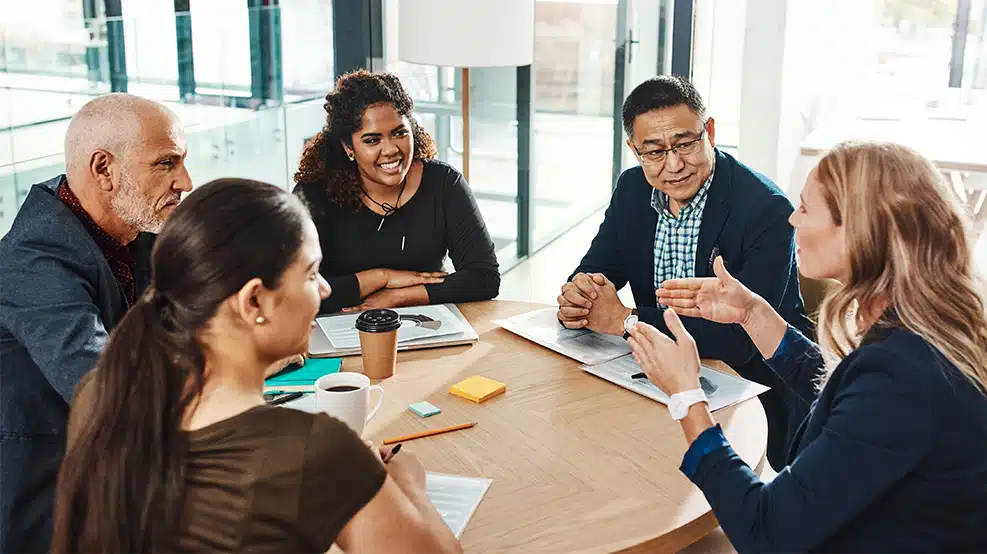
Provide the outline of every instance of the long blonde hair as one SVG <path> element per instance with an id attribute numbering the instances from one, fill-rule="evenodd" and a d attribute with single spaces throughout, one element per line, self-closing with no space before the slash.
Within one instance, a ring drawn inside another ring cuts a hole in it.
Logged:
<path id="1" fill-rule="evenodd" d="M 886 300 L 897 318 L 893 323 L 881 316 L 874 325 L 900 325 L 923 338 L 937 349 L 981 390 L 987 392 L 987 315 L 973 267 L 968 222 L 933 163 L 914 151 L 894 143 L 843 142 L 825 155 L 815 170 L 834 223 L 844 226 L 849 260 L 849 275 L 823 300 L 817 329 L 821 344 L 840 360 L 858 347 L 866 330 L 855 324 L 858 314 L 875 315 Z"/>

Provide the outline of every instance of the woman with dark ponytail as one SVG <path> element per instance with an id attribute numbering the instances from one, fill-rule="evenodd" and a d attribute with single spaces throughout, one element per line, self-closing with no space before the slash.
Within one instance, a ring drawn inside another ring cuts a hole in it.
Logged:
<path id="1" fill-rule="evenodd" d="M 297 198 L 273 186 L 240 179 L 221 179 L 198 188 L 177 208 L 159 236 L 153 254 L 153 283 L 113 332 L 97 366 L 78 388 L 69 423 L 69 443 L 58 481 L 52 552 L 246 551 L 324 552 L 335 542 L 347 552 L 459 552 L 459 545 L 426 498 L 423 469 L 406 450 L 383 466 L 380 451 L 369 448 L 345 424 L 327 416 L 264 405 L 262 394 L 265 370 L 276 361 L 306 349 L 314 315 L 331 290 L 318 272 L 322 256 L 317 233 L 306 208 Z"/>

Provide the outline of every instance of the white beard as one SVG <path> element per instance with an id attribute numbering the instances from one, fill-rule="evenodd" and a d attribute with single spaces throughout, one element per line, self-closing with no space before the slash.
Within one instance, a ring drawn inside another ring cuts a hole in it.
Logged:
<path id="1" fill-rule="evenodd" d="M 123 222 L 138 232 L 160 233 L 165 221 L 164 216 L 155 210 L 154 200 L 144 195 L 136 182 L 126 171 L 121 168 L 118 192 L 111 202 L 112 209 Z"/>

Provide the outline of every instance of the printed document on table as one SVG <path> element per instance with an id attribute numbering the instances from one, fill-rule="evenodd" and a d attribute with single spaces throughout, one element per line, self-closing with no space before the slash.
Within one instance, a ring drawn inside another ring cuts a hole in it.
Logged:
<path id="1" fill-rule="evenodd" d="M 427 496 L 442 518 L 457 538 L 460 538 L 491 483 L 491 479 L 459 476 L 428 472 L 426 474 Z"/>
<path id="2" fill-rule="evenodd" d="M 564 328 L 557 319 L 557 308 L 546 308 L 495 322 L 500 327 L 561 354 L 588 365 L 596 365 L 630 353 L 630 348 L 621 337 L 599 334 L 586 329 L 572 330 Z"/>
<path id="3" fill-rule="evenodd" d="M 464 329 L 455 315 L 445 305 L 436 305 L 394 309 L 400 316 L 402 325 L 398 331 L 398 343 L 448 336 L 463 333 Z M 354 327 L 359 314 L 350 314 L 316 319 L 318 324 L 335 349 L 340 350 L 359 348 L 359 331 Z"/>
<path id="4" fill-rule="evenodd" d="M 703 366 L 700 370 L 700 383 L 709 401 L 709 410 L 714 411 L 737 404 L 754 397 L 770 389 L 765 386 Z M 582 366 L 583 370 L 606 380 L 664 404 L 668 403 L 669 397 L 646 378 L 632 379 L 632 375 L 643 372 L 632 356 L 624 356 L 596 366 Z"/>

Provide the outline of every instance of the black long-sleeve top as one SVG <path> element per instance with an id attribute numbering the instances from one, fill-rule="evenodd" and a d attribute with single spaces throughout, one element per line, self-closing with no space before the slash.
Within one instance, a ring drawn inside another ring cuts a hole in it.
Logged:
<path id="1" fill-rule="evenodd" d="M 324 256 L 320 271 L 332 287 L 332 293 L 322 304 L 320 313 L 335 312 L 361 303 L 359 282 L 355 274 L 365 270 L 379 268 L 426 272 L 442 271 L 444 258 L 448 255 L 456 270 L 441 283 L 425 285 L 431 304 L 454 303 L 488 300 L 499 294 L 500 274 L 494 246 L 470 189 L 463 176 L 448 164 L 435 160 L 423 160 L 421 183 L 414 196 L 381 223 L 382 216 L 361 205 L 358 210 L 330 203 L 325 183 L 300 183 L 293 191 L 309 204 Z"/>

